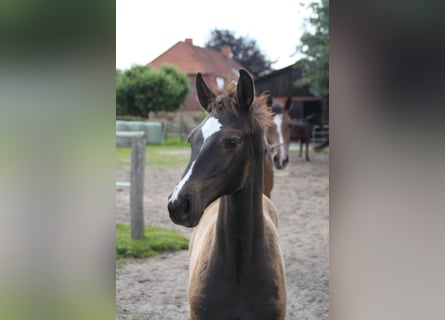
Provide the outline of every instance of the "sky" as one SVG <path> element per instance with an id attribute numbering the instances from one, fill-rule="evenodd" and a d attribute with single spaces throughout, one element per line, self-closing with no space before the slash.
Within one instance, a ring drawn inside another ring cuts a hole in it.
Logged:
<path id="1" fill-rule="evenodd" d="M 313 0 L 283 0 L 263 1 L 223 0 L 219 1 L 191 0 L 162 0 L 158 1 L 138 0 L 116 0 L 116 69 L 127 69 L 136 64 L 147 64 L 167 50 L 179 41 L 183 41 L 187 38 L 192 38 L 195 45 L 204 47 L 213 29 L 228 30 L 234 32 L 236 37 L 246 37 L 255 40 L 259 49 L 269 61 L 277 61 L 272 65 L 272 69 L 281 69 L 297 61 L 302 55 L 296 51 L 302 34 L 309 25 L 307 20 L 312 11 L 306 7 Z"/>

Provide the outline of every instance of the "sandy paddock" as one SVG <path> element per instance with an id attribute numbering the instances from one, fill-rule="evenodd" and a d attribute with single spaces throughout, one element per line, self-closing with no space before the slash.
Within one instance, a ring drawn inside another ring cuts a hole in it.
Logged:
<path id="1" fill-rule="evenodd" d="M 278 228 L 286 269 L 288 298 L 287 307 L 287 319 L 313 319 L 319 320 L 328 319 L 329 294 L 328 290 L 329 242 L 329 154 L 310 153 L 311 163 L 298 159 L 298 155 L 295 151 L 290 154 L 290 165 L 283 171 L 275 171 L 275 184 L 272 194 L 272 200 L 277 209 L 279 217 Z M 188 273 L 188 251 L 180 251 L 161 255 L 141 261 L 134 261 L 116 270 L 116 291 L 117 319 L 177 320 L 188 319 L 187 287 Z M 155 225 L 177 230 L 189 237 L 192 230 L 173 224 L 169 218 L 167 208 L 167 198 L 175 185 L 179 180 L 185 168 L 146 169 L 144 201 L 146 225 Z M 116 222 L 129 224 L 129 189 L 116 189 Z M 117 181 L 129 181 L 128 168 L 120 168 L 116 174 Z"/>

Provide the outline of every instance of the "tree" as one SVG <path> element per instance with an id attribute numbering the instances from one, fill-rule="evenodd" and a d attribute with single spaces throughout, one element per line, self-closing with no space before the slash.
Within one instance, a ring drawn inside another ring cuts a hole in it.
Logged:
<path id="1" fill-rule="evenodd" d="M 126 71 L 116 70 L 116 113 L 120 115 L 124 114 L 140 116 L 144 118 L 148 117 L 150 111 L 174 111 L 184 104 L 188 95 L 192 91 L 186 74 L 180 71 L 173 65 L 164 64 L 158 69 L 154 69 L 148 66 L 136 65 Z"/>
<path id="2" fill-rule="evenodd" d="M 329 94 L 329 0 L 320 0 L 320 2 L 312 2 L 309 6 L 315 15 L 308 19 L 314 28 L 313 32 L 306 31 L 300 38 L 300 44 L 296 49 L 301 51 L 305 57 L 296 63 L 296 66 L 300 68 L 302 72 L 302 77 L 294 83 L 299 87 L 303 87 L 307 85 L 314 96 L 320 97 L 326 99 Z"/>
<path id="3" fill-rule="evenodd" d="M 270 61 L 262 54 L 257 45 L 256 40 L 241 36 L 242 37 L 235 37 L 235 33 L 231 31 L 214 29 L 211 33 L 209 39 L 205 45 L 206 48 L 210 48 L 216 51 L 220 51 L 223 46 L 227 45 L 231 47 L 232 57 L 233 59 L 245 67 L 256 76 L 262 75 L 272 70 L 271 65 L 274 63 Z"/>

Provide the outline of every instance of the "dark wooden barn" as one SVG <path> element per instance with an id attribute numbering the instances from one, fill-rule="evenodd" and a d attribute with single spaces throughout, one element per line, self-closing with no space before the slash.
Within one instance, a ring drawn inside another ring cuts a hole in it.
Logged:
<path id="1" fill-rule="evenodd" d="M 321 99 L 310 94 L 308 88 L 297 88 L 294 84 L 301 76 L 301 70 L 291 65 L 290 66 L 274 71 L 264 76 L 260 77 L 255 80 L 256 88 L 258 93 L 268 90 L 273 97 L 274 101 L 283 105 L 287 97 L 291 96 L 293 101 L 290 113 L 291 117 L 295 119 L 302 119 L 312 114 L 316 114 L 320 117 L 320 121 L 324 124 L 328 122 L 328 116 L 327 107 L 323 108 L 323 104 Z"/>

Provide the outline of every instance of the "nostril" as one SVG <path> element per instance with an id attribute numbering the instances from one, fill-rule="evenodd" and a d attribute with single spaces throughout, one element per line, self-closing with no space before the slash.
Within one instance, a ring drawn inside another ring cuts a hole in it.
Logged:
<path id="1" fill-rule="evenodd" d="M 275 154 L 273 157 L 273 161 L 276 163 L 278 163 L 279 158 L 278 155 L 279 154 Z"/>
<path id="2" fill-rule="evenodd" d="M 192 208 L 192 204 L 189 195 L 179 196 L 179 197 L 173 201 L 169 201 L 167 206 L 169 212 L 170 218 L 174 223 L 182 225 L 188 225 L 188 221 L 190 220 L 190 216 Z"/>
<path id="3" fill-rule="evenodd" d="M 188 213 L 190 210 L 190 201 L 188 197 L 185 197 L 183 200 L 182 208 L 184 213 Z"/>
<path id="4" fill-rule="evenodd" d="M 185 222 L 190 220 L 191 208 L 191 202 L 189 196 L 186 195 L 180 199 L 180 206 L 178 209 L 179 217 L 181 221 Z"/>

